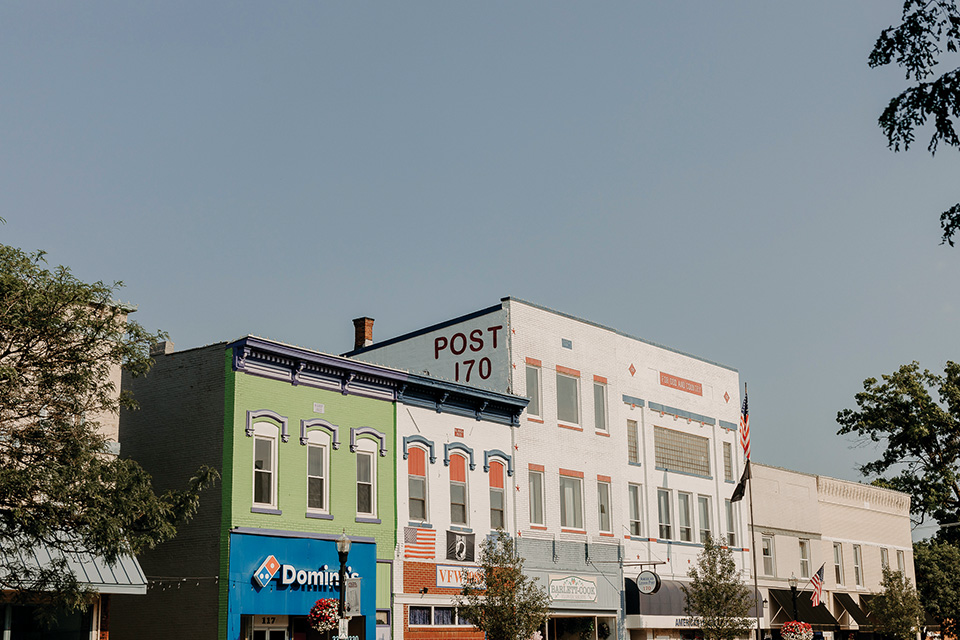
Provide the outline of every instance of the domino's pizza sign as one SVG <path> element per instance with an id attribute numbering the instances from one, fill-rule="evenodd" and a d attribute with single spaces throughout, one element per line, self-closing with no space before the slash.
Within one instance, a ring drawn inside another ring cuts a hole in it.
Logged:
<path id="1" fill-rule="evenodd" d="M 274 555 L 269 555 L 263 562 L 255 573 L 255 579 L 262 588 L 267 586 L 281 566 Z"/>

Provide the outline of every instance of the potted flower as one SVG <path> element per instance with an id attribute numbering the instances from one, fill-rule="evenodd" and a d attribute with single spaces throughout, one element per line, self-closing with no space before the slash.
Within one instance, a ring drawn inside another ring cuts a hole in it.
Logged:
<path id="1" fill-rule="evenodd" d="M 781 629 L 781 635 L 784 640 L 812 640 L 813 636 L 812 626 L 807 623 L 799 621 L 789 621 L 784 624 Z"/>
<path id="2" fill-rule="evenodd" d="M 319 632 L 324 632 L 330 630 L 337 629 L 339 624 L 339 600 L 331 598 L 317 600 L 311 609 L 308 615 L 308 622 L 312 628 Z"/>

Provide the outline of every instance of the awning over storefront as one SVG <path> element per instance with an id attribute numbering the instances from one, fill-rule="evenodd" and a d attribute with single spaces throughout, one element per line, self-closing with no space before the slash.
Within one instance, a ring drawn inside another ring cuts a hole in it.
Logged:
<path id="1" fill-rule="evenodd" d="M 123 555 L 112 566 L 101 556 L 84 552 L 64 552 L 58 549 L 44 546 L 26 550 L 20 548 L 17 552 L 23 564 L 29 567 L 48 567 L 60 559 L 65 560 L 68 568 L 81 584 L 97 592 L 105 594 L 147 594 L 147 580 L 136 558 L 130 555 Z"/>
<path id="2" fill-rule="evenodd" d="M 660 588 L 656 594 L 645 595 L 640 593 L 634 580 L 627 578 L 624 580 L 625 586 L 626 614 L 649 616 L 654 615 L 677 616 L 686 616 L 686 598 L 680 581 L 662 580 Z M 757 603 L 761 600 L 751 586 L 749 590 L 755 594 L 754 603 L 747 615 L 752 618 L 757 618 Z"/>
<path id="3" fill-rule="evenodd" d="M 822 602 L 818 607 L 813 607 L 809 593 L 803 592 L 797 596 L 797 609 L 800 620 L 815 626 L 828 626 L 835 629 L 839 622 L 831 615 L 826 606 Z M 770 596 L 789 616 L 793 616 L 793 606 L 791 590 L 769 589 Z"/>
<path id="4" fill-rule="evenodd" d="M 835 592 L 834 597 L 856 622 L 861 627 L 870 625 L 870 621 L 868 620 L 867 616 L 850 594 L 839 592 Z"/>

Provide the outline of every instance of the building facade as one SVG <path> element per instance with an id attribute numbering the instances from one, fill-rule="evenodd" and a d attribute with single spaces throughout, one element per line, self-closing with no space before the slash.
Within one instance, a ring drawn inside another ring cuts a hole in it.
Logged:
<path id="1" fill-rule="evenodd" d="M 881 590 L 882 567 L 886 565 L 901 571 L 915 584 L 910 523 L 910 498 L 906 494 L 860 483 L 801 473 L 755 463 L 751 465 L 754 505 L 754 544 L 757 551 L 757 579 L 765 601 L 763 627 L 766 635 L 777 636 L 784 622 L 798 618 L 813 625 L 816 633 L 826 640 L 864 640 L 872 638 L 874 631 L 869 619 L 869 599 Z M 822 565 L 824 569 L 822 604 L 813 608 L 811 579 Z M 797 579 L 796 612 L 789 580 L 793 577 Z"/>
<path id="2" fill-rule="evenodd" d="M 597 638 L 685 638 L 697 633 L 685 625 L 681 587 L 707 536 L 721 537 L 733 552 L 739 569 L 749 577 L 750 561 L 747 522 L 741 505 L 728 501 L 743 468 L 737 436 L 739 415 L 739 377 L 736 370 L 521 300 L 505 297 L 499 304 L 401 336 L 355 348 L 347 357 L 504 393 L 513 393 L 530 398 L 519 428 L 510 432 L 514 462 L 512 515 L 507 517 L 529 573 L 539 579 L 552 596 L 547 638 L 562 638 L 592 627 Z M 662 580 L 662 589 L 652 596 L 640 595 L 633 580 L 642 569 L 655 570 Z"/>
<path id="3" fill-rule="evenodd" d="M 151 586 L 145 601 L 117 616 L 114 626 L 117 638 L 181 637 L 256 640 L 303 640 L 326 637 L 310 629 L 305 618 L 318 598 L 339 598 L 339 562 L 335 540 L 344 533 L 353 541 L 347 560 L 347 576 L 360 581 L 359 601 L 349 624 L 349 635 L 369 640 L 391 636 L 393 571 L 397 536 L 396 486 L 398 398 L 415 407 L 436 405 L 441 398 L 450 398 L 449 410 L 480 419 L 497 412 L 515 423 L 525 400 L 440 383 L 397 371 L 249 336 L 241 340 L 160 356 L 154 369 L 143 379 L 125 381 L 137 396 L 141 410 L 122 414 L 120 431 L 128 445 L 123 452 L 141 462 L 160 488 L 181 486 L 203 464 L 216 467 L 222 483 L 202 495 L 198 516 L 179 530 L 178 537 L 141 558 Z"/>

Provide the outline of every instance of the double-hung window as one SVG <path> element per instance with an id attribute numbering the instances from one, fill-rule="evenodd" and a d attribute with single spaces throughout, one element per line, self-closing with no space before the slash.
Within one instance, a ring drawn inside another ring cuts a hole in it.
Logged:
<path id="1" fill-rule="evenodd" d="M 530 469 L 528 472 L 529 494 L 529 515 L 531 525 L 544 525 L 544 511 L 543 506 L 544 502 L 543 493 L 543 469 Z"/>
<path id="2" fill-rule="evenodd" d="M 562 469 L 559 480 L 560 500 L 560 510 L 561 528 L 584 529 L 582 507 L 582 474 L 568 475 Z"/>
<path id="3" fill-rule="evenodd" d="M 679 537 L 680 541 L 693 542 L 693 536 L 692 505 L 691 506 L 692 498 L 690 494 L 678 492 L 678 521 Z"/>
<path id="4" fill-rule="evenodd" d="M 629 510 L 630 526 L 630 536 L 641 536 L 641 489 L 640 485 L 634 484 L 628 484 L 628 491 Z"/>
<path id="5" fill-rule="evenodd" d="M 710 496 L 698 495 L 698 506 L 700 543 L 705 544 L 708 539 L 712 536 L 710 500 Z"/>
<path id="6" fill-rule="evenodd" d="M 811 578 L 811 573 L 810 540 L 801 539 L 799 540 L 800 562 L 800 578 Z"/>
<path id="7" fill-rule="evenodd" d="M 310 431 L 307 437 L 307 511 L 325 513 L 329 511 L 328 497 L 329 493 L 328 480 L 328 469 L 329 435 L 319 431 Z"/>
<path id="8" fill-rule="evenodd" d="M 855 586 L 863 586 L 862 565 L 862 557 L 861 545 L 853 545 L 853 556 L 854 570 Z"/>
<path id="9" fill-rule="evenodd" d="M 579 377 L 562 373 L 559 366 L 556 379 L 557 399 L 557 416 L 559 421 L 567 424 L 576 425 L 580 425 L 579 408 Z"/>
<path id="10" fill-rule="evenodd" d="M 450 458 L 450 502 L 451 524 L 467 525 L 467 490 L 466 467 L 466 458 L 458 454 L 453 454 Z"/>
<path id="11" fill-rule="evenodd" d="M 410 520 L 428 522 L 427 511 L 427 488 L 426 465 L 426 452 L 418 447 L 410 447 L 408 451 L 408 488 L 409 516 Z"/>
<path id="12" fill-rule="evenodd" d="M 660 488 L 658 491 L 658 506 L 659 528 L 659 538 L 666 540 L 672 539 L 671 496 L 671 492 L 667 489 Z"/>
<path id="13" fill-rule="evenodd" d="M 262 422 L 254 424 L 253 479 L 253 505 L 263 507 L 277 507 L 277 443 L 279 432 L 278 427 L 269 423 Z"/>
<path id="14" fill-rule="evenodd" d="M 905 574 L 905 563 L 904 552 L 901 550 L 897 550 L 897 557 L 898 571 Z"/>
<path id="15" fill-rule="evenodd" d="M 734 508 L 731 500 L 727 499 L 725 501 L 725 508 L 727 531 L 726 535 L 727 541 L 727 546 L 736 547 L 736 523 L 734 517 Z"/>
<path id="16" fill-rule="evenodd" d="M 542 417 L 541 404 L 541 370 L 540 366 L 535 366 L 528 361 L 526 368 L 526 394 L 529 400 L 526 410 L 528 416 L 538 418 Z"/>
<path id="17" fill-rule="evenodd" d="M 835 580 L 837 585 L 843 585 L 844 583 L 842 548 L 841 543 L 835 542 L 833 545 L 833 550 L 835 570 Z"/>
<path id="18" fill-rule="evenodd" d="M 884 568 L 889 567 L 889 553 L 887 548 L 880 548 L 881 563 L 881 567 Z"/>
<path id="19" fill-rule="evenodd" d="M 763 570 L 763 574 L 767 576 L 775 576 L 774 549 L 774 540 L 772 536 L 763 536 L 761 540 Z"/>
<path id="20" fill-rule="evenodd" d="M 359 440 L 357 444 L 356 459 L 357 464 L 356 473 L 357 484 L 356 495 L 357 513 L 359 516 L 376 517 L 376 506 L 376 461 L 375 446 L 372 440 L 364 438 Z"/>
<path id="21" fill-rule="evenodd" d="M 502 463 L 495 461 L 491 461 L 489 467 L 490 518 L 491 524 L 491 529 L 497 530 L 506 528 L 505 517 L 504 468 Z"/>
<path id="22" fill-rule="evenodd" d="M 608 481 L 598 481 L 598 505 L 599 531 L 607 533 L 612 532 L 611 522 L 610 485 Z"/>
<path id="23" fill-rule="evenodd" d="M 594 387 L 594 400 L 595 430 L 606 432 L 608 428 L 607 425 L 607 400 L 606 396 L 607 386 L 605 380 L 598 380 L 595 376 Z"/>

